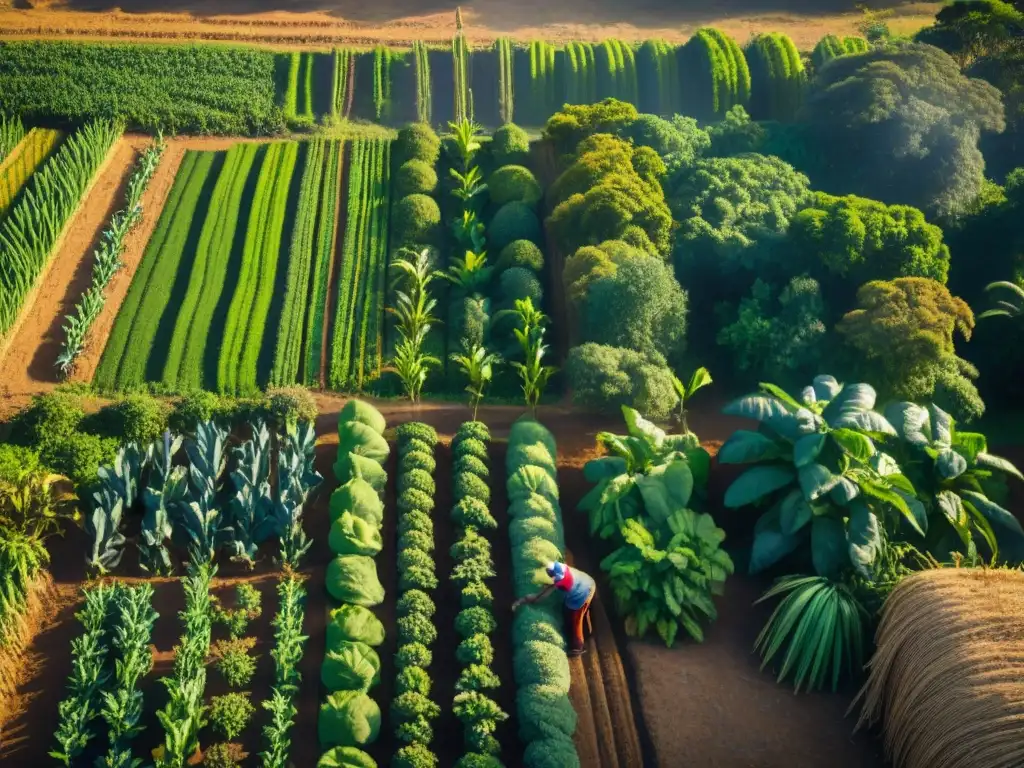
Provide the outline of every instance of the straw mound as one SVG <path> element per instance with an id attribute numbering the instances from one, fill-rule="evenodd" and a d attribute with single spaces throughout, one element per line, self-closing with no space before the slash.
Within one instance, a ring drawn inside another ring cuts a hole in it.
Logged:
<path id="1" fill-rule="evenodd" d="M 865 700 L 857 728 L 881 719 L 886 752 L 897 768 L 1020 768 L 1024 763 L 1024 571 L 969 569 L 935 569 L 916 574 L 903 581 L 886 601 L 876 639 L 877 650 L 870 664 L 869 680 L 858 696 Z"/>

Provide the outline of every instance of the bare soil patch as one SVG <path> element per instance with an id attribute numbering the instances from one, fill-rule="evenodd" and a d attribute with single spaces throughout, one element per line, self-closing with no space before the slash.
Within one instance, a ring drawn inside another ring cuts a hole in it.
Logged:
<path id="1" fill-rule="evenodd" d="M 0 11 L 0 38 L 52 37 L 162 41 L 195 40 L 254 43 L 274 47 L 321 49 L 335 45 L 369 46 L 380 42 L 407 47 L 414 41 L 450 43 L 458 0 L 400 0 L 370 4 L 346 0 L 329 4 L 321 0 L 298 0 L 285 4 L 271 0 L 231 0 L 216 4 L 216 14 L 209 14 L 211 6 L 198 0 L 62 0 L 50 3 L 32 3 L 33 7 Z M 811 49 L 824 34 L 854 35 L 862 15 L 849 0 L 777 0 L 771 4 L 753 0 L 729 0 L 711 5 L 652 0 L 624 3 L 613 0 L 568 0 L 559 3 L 537 0 L 508 3 L 501 0 L 477 0 L 463 11 L 467 34 L 473 43 L 488 44 L 501 35 L 528 42 L 532 39 L 597 41 L 613 37 L 631 41 L 655 38 L 682 43 L 700 26 L 716 26 L 743 43 L 753 32 L 774 31 L 787 33 L 801 49 Z M 882 0 L 868 5 L 894 8 L 895 14 L 889 23 L 894 32 L 909 33 L 930 22 L 940 4 L 923 2 L 903 3 Z"/>

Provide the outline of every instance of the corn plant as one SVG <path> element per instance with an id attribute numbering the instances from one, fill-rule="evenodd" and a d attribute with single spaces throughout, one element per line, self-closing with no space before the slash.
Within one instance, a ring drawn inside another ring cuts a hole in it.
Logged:
<path id="1" fill-rule="evenodd" d="M 457 121 L 472 119 L 473 110 L 472 101 L 472 93 L 469 83 L 469 61 L 470 53 L 468 44 L 464 35 L 460 8 L 456 9 L 456 23 L 457 31 L 452 43 L 453 61 L 453 74 L 455 98 L 454 112 Z"/>
<path id="2" fill-rule="evenodd" d="M 450 359 L 458 365 L 469 382 L 465 390 L 470 396 L 470 404 L 473 410 L 473 421 L 476 421 L 479 405 L 484 396 L 486 388 L 493 378 L 493 368 L 502 362 L 502 358 L 498 355 L 488 351 L 482 344 L 474 343 L 462 354 L 452 354 Z"/>
<path id="3" fill-rule="evenodd" d="M 273 622 L 275 629 L 275 647 L 271 652 L 275 667 L 275 689 L 283 692 L 292 698 L 297 694 L 301 677 L 299 666 L 303 653 L 303 646 L 308 637 L 302 635 L 303 620 L 306 591 L 297 577 L 289 575 L 278 584 L 277 589 L 280 601 L 280 609 Z"/>
<path id="4" fill-rule="evenodd" d="M 25 135 L 25 128 L 19 116 L 9 117 L 0 113 L 0 164 L 8 156 L 13 149 L 21 142 Z"/>
<path id="5" fill-rule="evenodd" d="M 171 512 L 176 505 L 182 503 L 187 492 L 188 476 L 186 468 L 173 466 L 172 461 L 182 446 L 183 438 L 166 431 L 162 439 L 154 443 L 150 449 L 152 469 L 142 495 L 145 510 L 138 545 L 140 556 L 140 567 L 151 574 L 169 575 L 173 568 L 167 544 L 172 535 Z"/>
<path id="6" fill-rule="evenodd" d="M 428 328 L 438 320 L 433 314 L 438 302 L 430 296 L 428 288 L 438 274 L 431 269 L 428 248 L 418 253 L 404 249 L 393 263 L 392 268 L 401 272 L 394 281 L 391 289 L 395 299 L 395 306 L 386 308 L 396 319 L 396 328 L 405 339 L 417 338 L 422 328 Z"/>
<path id="7" fill-rule="evenodd" d="M 5 645 L 9 638 L 18 630 L 19 618 L 25 611 L 31 584 L 49 560 L 49 556 L 41 538 L 19 532 L 15 530 L 0 527 L 0 646 Z"/>
<path id="8" fill-rule="evenodd" d="M 72 641 L 72 667 L 67 686 L 69 693 L 58 705 L 58 725 L 54 737 L 58 746 L 48 754 L 65 766 L 72 766 L 94 735 L 93 722 L 101 713 L 102 694 L 113 674 L 108 663 L 109 647 L 107 627 L 116 595 L 120 587 L 101 585 L 83 591 L 85 606 L 75 615 L 85 631 Z"/>
<path id="9" fill-rule="evenodd" d="M 184 499 L 175 505 L 176 531 L 180 530 L 189 547 L 211 563 L 217 550 L 225 538 L 231 539 L 230 530 L 226 528 L 218 499 L 222 486 L 227 463 L 226 450 L 227 431 L 219 428 L 213 421 L 197 424 L 195 439 L 186 440 L 185 446 L 190 462 L 188 478 L 188 493 Z"/>
<path id="10" fill-rule="evenodd" d="M 118 656 L 115 662 L 115 690 L 102 692 L 103 702 L 102 715 L 108 724 L 110 747 L 102 765 L 137 765 L 142 762 L 131 759 L 130 741 L 144 729 L 140 722 L 143 711 L 143 695 L 137 684 L 149 673 L 153 665 L 152 652 L 149 644 L 153 626 L 159 615 L 152 607 L 154 591 L 152 585 L 144 583 L 136 587 L 123 588 L 115 594 L 113 614 L 117 620 L 113 628 L 113 647 Z"/>
<path id="11" fill-rule="evenodd" d="M 236 492 L 231 508 L 231 539 L 228 548 L 232 560 L 245 562 L 251 569 L 254 565 L 254 560 L 259 544 L 274 534 L 273 501 L 270 482 L 271 436 L 263 420 L 258 420 L 252 425 L 253 437 L 234 450 L 236 466 L 231 476 Z"/>
<path id="12" fill-rule="evenodd" d="M 431 79 L 429 61 L 429 52 L 425 44 L 416 40 L 413 44 L 413 56 L 416 69 L 417 91 L 417 97 L 416 101 L 418 122 L 430 123 L 432 112 L 432 98 Z"/>
<path id="13" fill-rule="evenodd" d="M 414 336 L 410 338 L 402 334 L 402 338 L 396 346 L 391 366 L 391 370 L 398 376 L 410 401 L 415 403 L 419 398 L 431 367 L 440 365 L 440 360 L 423 352 L 422 347 L 431 326 L 427 325 L 420 328 Z"/>
<path id="14" fill-rule="evenodd" d="M 543 312 L 533 307 L 532 300 L 528 298 L 515 301 L 515 309 L 511 310 L 518 318 L 519 327 L 514 328 L 515 335 L 523 354 L 523 362 L 514 361 L 510 364 L 516 369 L 520 376 L 526 405 L 535 413 L 541 397 L 549 379 L 557 371 L 556 367 L 543 365 L 543 359 L 548 349 L 543 339 L 548 318 Z"/>

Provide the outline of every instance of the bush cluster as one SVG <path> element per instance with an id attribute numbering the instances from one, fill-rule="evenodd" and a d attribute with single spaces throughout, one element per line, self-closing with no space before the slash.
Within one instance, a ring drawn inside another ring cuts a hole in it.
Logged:
<path id="1" fill-rule="evenodd" d="M 520 607 L 513 620 L 514 674 L 518 688 L 517 705 L 520 738 L 526 745 L 524 764 L 528 768 L 544 768 L 555 765 L 571 768 L 581 765 L 572 740 L 576 725 L 576 714 L 568 698 L 569 670 L 561 628 L 561 606 L 556 598 L 544 602 Z M 527 534 L 513 538 L 513 572 L 516 597 L 522 597 L 534 593 L 548 582 L 544 570 L 548 561 L 562 559 L 564 544 L 555 470 L 555 445 L 551 433 L 533 419 L 524 416 L 514 424 L 510 433 L 506 467 L 513 530 L 518 527 Z"/>
<path id="2" fill-rule="evenodd" d="M 434 452 L 438 439 L 435 429 L 423 423 L 408 422 L 395 429 L 399 456 L 397 481 L 399 520 L 399 538 L 398 561 L 400 597 L 397 604 L 398 648 L 396 654 L 396 665 L 399 669 L 395 696 L 390 706 L 395 736 L 403 745 L 396 754 L 392 764 L 396 766 L 437 766 L 437 757 L 430 748 L 433 737 L 433 722 L 440 714 L 440 707 L 429 698 L 431 679 L 427 669 L 433 660 L 430 648 L 437 640 L 437 630 L 434 624 L 435 604 L 428 593 L 437 587 L 436 565 L 433 557 L 434 537 L 432 517 L 436 488 L 432 473 L 435 467 Z"/>
<path id="3" fill-rule="evenodd" d="M 487 507 L 490 497 L 487 447 L 490 437 L 488 428 L 482 422 L 466 422 L 461 426 L 453 440 L 454 473 L 453 484 L 456 501 L 451 514 L 459 530 L 450 552 L 455 564 L 451 578 L 459 588 L 461 609 L 455 620 L 455 630 L 462 639 L 456 650 L 456 657 L 463 667 L 457 684 L 453 710 L 463 725 L 466 754 L 461 760 L 466 764 L 497 758 L 501 747 L 493 734 L 498 724 L 509 717 L 485 692 L 501 685 L 491 668 L 494 652 L 490 637 L 498 628 L 492 608 L 493 597 L 486 581 L 496 576 L 489 539 L 482 532 L 495 529 L 496 524 Z"/>

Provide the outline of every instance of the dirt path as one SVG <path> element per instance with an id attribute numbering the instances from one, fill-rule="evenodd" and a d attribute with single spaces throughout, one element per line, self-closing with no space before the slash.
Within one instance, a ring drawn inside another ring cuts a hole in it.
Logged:
<path id="1" fill-rule="evenodd" d="M 409 47 L 414 40 L 450 44 L 458 0 L 405 0 L 368 4 L 345 0 L 331 5 L 321 0 L 296 0 L 287 4 L 264 0 L 231 0 L 216 5 L 219 15 L 205 15 L 210 5 L 193 0 L 69 0 L 51 3 L 33 3 L 34 8 L 0 11 L 0 37 L 68 37 L 82 39 L 127 39 L 151 41 L 198 40 L 257 43 L 276 48 L 326 48 L 336 45 L 368 46 L 380 42 Z M 716 26 L 742 43 L 755 31 L 776 31 L 788 34 L 799 48 L 809 50 L 826 34 L 853 35 L 862 16 L 848 0 L 777 0 L 770 5 L 752 0 L 728 0 L 711 5 L 660 0 L 621 3 L 616 0 L 568 0 L 556 3 L 540 0 L 509 3 L 502 0 L 475 0 L 472 6 L 462 5 L 467 34 L 473 43 L 488 44 L 499 36 L 510 36 L 518 40 L 595 41 L 611 38 L 634 41 L 655 38 L 684 43 L 699 26 Z M 896 8 L 896 16 L 888 21 L 894 32 L 909 33 L 931 22 L 940 3 L 903 3 L 885 0 L 870 5 Z"/>

